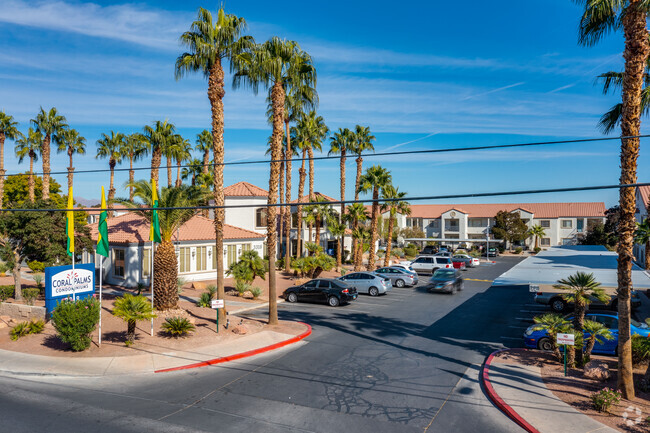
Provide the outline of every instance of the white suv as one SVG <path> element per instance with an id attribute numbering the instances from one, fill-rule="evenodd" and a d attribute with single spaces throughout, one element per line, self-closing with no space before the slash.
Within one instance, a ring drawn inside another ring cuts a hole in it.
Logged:
<path id="1" fill-rule="evenodd" d="M 447 257 L 433 256 L 420 256 L 413 260 L 410 264 L 411 268 L 417 273 L 422 273 L 433 274 L 437 269 L 442 268 L 446 268 L 453 269 L 453 264 L 451 258 Z"/>

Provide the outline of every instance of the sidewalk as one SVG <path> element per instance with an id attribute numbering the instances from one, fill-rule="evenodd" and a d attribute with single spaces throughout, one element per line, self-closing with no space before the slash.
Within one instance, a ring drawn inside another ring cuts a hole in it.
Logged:
<path id="1" fill-rule="evenodd" d="M 539 367 L 514 364 L 498 363 L 491 364 L 493 354 L 488 359 L 484 367 L 482 380 L 489 398 L 509 417 L 527 431 L 533 433 L 596 433 L 615 433 L 618 431 L 611 428 L 574 409 L 554 395 L 544 384 Z"/>
<path id="2" fill-rule="evenodd" d="M 4 350 L 0 350 L 0 374 L 21 375 L 76 376 L 110 376 L 155 373 L 165 370 L 171 371 L 179 369 L 197 368 L 252 356 L 298 342 L 311 334 L 311 327 L 303 323 L 305 331 L 297 335 L 266 330 L 216 345 L 206 346 L 187 351 L 166 351 L 164 347 L 156 347 L 140 342 L 132 350 L 143 352 L 137 355 L 125 356 L 83 358 L 61 357 L 34 355 Z"/>

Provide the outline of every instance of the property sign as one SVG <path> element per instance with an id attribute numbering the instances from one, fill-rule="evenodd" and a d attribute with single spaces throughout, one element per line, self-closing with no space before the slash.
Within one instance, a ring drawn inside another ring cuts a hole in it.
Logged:
<path id="1" fill-rule="evenodd" d="M 75 265 L 73 270 L 71 265 L 63 266 L 49 267 L 45 268 L 45 296 L 47 315 L 51 312 L 62 299 L 74 297 L 80 299 L 93 295 L 95 288 L 95 265 L 92 263 Z"/>
<path id="2" fill-rule="evenodd" d="M 572 347 L 575 343 L 575 338 L 574 334 L 559 333 L 558 332 L 556 342 L 557 340 L 557 344 L 566 345 L 572 345 Z"/>
<path id="3" fill-rule="evenodd" d="M 224 308 L 225 306 L 225 300 L 221 299 L 219 300 L 212 300 L 211 303 L 211 308 L 214 309 Z"/>

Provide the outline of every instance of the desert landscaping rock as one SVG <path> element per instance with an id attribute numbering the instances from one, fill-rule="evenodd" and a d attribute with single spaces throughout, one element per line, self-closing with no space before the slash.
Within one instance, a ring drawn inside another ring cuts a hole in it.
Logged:
<path id="1" fill-rule="evenodd" d="M 587 378 L 600 381 L 605 381 L 607 380 L 612 376 L 606 363 L 596 360 L 591 360 L 584 368 L 584 376 Z"/>

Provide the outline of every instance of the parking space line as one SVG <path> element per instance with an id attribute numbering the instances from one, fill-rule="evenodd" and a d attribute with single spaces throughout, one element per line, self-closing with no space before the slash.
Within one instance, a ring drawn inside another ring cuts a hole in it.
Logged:
<path id="1" fill-rule="evenodd" d="M 492 280 L 482 279 L 464 278 L 465 281 L 471 281 L 484 282 L 488 282 L 492 283 L 494 281 Z"/>

